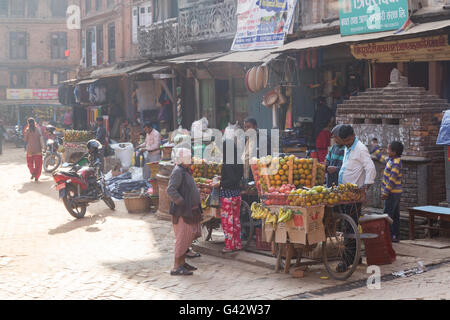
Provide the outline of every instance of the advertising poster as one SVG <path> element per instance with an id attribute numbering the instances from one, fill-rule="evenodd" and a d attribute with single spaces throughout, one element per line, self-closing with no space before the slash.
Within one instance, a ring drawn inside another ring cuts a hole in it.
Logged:
<path id="1" fill-rule="evenodd" d="M 294 10 L 298 0 L 238 0 L 237 14 L 238 16 L 237 32 L 231 50 L 238 51 L 243 51 L 259 49 L 268 49 L 282 46 L 284 42 L 285 36 L 289 31 L 293 18 Z"/>

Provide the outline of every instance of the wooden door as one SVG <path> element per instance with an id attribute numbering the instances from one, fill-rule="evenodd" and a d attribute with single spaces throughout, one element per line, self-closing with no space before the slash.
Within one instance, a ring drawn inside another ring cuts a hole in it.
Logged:
<path id="1" fill-rule="evenodd" d="M 212 79 L 201 79 L 200 82 L 200 99 L 201 117 L 199 118 L 205 117 L 208 119 L 209 125 L 207 125 L 211 128 L 216 128 L 215 109 L 215 81 Z"/>

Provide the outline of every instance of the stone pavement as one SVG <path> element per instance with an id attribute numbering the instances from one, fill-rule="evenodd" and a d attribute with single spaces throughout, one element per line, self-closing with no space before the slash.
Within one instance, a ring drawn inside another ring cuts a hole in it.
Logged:
<path id="1" fill-rule="evenodd" d="M 85 219 L 77 220 L 71 217 L 58 199 L 56 190 L 50 188 L 53 183 L 50 175 L 43 175 L 40 183 L 30 182 L 23 149 L 7 147 L 0 159 L 0 299 L 198 299 L 202 300 L 223 299 L 281 299 L 302 293 L 335 286 L 342 282 L 321 279 L 326 273 L 323 266 L 319 265 L 309 268 L 304 279 L 294 279 L 288 275 L 274 273 L 272 269 L 206 255 L 190 261 L 200 269 L 192 277 L 174 277 L 168 274 L 173 262 L 174 237 L 170 222 L 159 220 L 152 214 L 128 214 L 122 202 L 117 202 L 117 211 L 111 212 L 103 202 L 90 205 Z M 381 267 L 386 272 L 402 269 L 414 264 L 420 259 L 426 263 L 436 261 L 450 255 L 440 249 L 439 253 L 424 259 L 411 256 L 401 256 L 394 265 Z M 350 281 L 367 278 L 365 266 L 360 266 Z"/>

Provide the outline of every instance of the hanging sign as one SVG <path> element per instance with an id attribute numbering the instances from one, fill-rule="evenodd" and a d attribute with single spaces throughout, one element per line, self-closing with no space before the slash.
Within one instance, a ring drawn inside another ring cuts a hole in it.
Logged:
<path id="1" fill-rule="evenodd" d="M 408 19 L 408 0 L 339 0 L 340 33 L 344 36 L 349 35 L 369 33 L 400 29 Z"/>
<path id="2" fill-rule="evenodd" d="M 416 38 L 394 41 L 379 42 L 360 44 L 350 46 L 352 55 L 357 59 L 375 60 L 378 62 L 392 62 L 423 61 L 431 61 L 450 60 L 450 47 L 448 43 L 448 35 L 444 35 Z"/>
<path id="3" fill-rule="evenodd" d="M 7 89 L 7 100 L 58 100 L 58 89 L 54 88 L 49 88 L 47 89 Z"/>
<path id="4" fill-rule="evenodd" d="M 231 50 L 238 51 L 243 51 L 259 49 L 265 49 L 276 48 L 282 46 L 284 42 L 285 36 L 289 31 L 293 18 L 294 10 L 298 0 L 238 0 L 237 11 L 238 18 L 237 30 Z"/>

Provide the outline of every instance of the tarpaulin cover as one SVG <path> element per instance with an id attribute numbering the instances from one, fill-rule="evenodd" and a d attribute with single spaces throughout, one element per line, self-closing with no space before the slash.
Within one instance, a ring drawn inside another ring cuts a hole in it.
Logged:
<path id="1" fill-rule="evenodd" d="M 446 110 L 444 114 L 441 125 L 438 137 L 436 143 L 438 145 L 449 145 L 450 147 L 450 110 Z"/>

